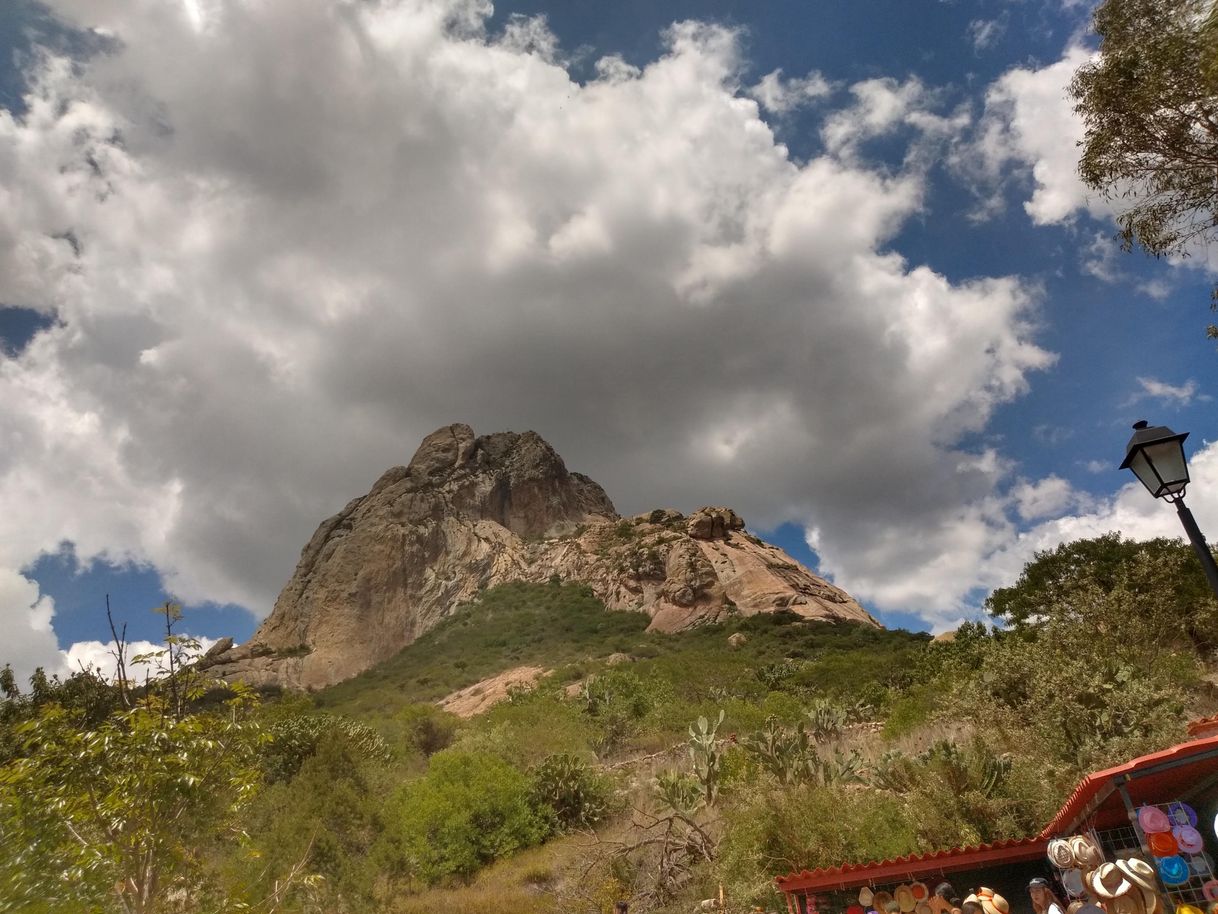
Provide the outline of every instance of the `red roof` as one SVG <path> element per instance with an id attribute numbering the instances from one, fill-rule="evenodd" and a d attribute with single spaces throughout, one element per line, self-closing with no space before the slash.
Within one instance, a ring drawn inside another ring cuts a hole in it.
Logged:
<path id="1" fill-rule="evenodd" d="M 1188 800 L 1191 792 L 1218 783 L 1218 735 L 1181 744 L 1160 752 L 1140 757 L 1119 766 L 1092 773 L 1082 780 L 1070 797 L 1041 833 L 1042 838 L 1074 833 L 1084 820 L 1100 829 L 1127 822 L 1127 812 L 1117 788 L 1123 782 L 1135 807 L 1145 803 L 1161 803 L 1177 799 Z"/>
<path id="2" fill-rule="evenodd" d="M 901 857 L 889 860 L 794 872 L 775 880 L 780 890 L 785 892 L 841 889 L 959 871 L 1001 864 L 1032 860 L 1045 855 L 1048 840 L 1038 837 L 1003 841 L 973 847 L 957 848 Z"/>
<path id="3" fill-rule="evenodd" d="M 1195 738 L 1200 738 L 1214 735 L 1218 735 L 1218 714 L 1208 717 L 1200 718 L 1190 722 L 1187 726 L 1187 731 L 1189 736 Z"/>

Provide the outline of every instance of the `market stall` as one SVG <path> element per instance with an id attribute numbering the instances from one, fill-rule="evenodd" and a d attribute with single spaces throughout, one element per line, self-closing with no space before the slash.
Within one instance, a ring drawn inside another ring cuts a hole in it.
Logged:
<path id="1" fill-rule="evenodd" d="M 984 887 L 999 894 L 1006 909 L 985 914 L 1034 914 L 1026 888 L 1032 879 L 1045 878 L 1048 888 L 1079 914 L 1200 914 L 1218 899 L 1218 820 L 1218 720 L 1197 721 L 1189 730 L 1197 739 L 1087 776 L 1037 837 L 974 847 L 954 848 L 921 855 L 789 873 L 775 880 L 792 914 L 861 914 L 884 910 L 884 901 L 898 901 L 903 914 L 949 914 L 950 909 L 926 887 L 949 878 L 963 897 Z"/>
<path id="2" fill-rule="evenodd" d="M 1051 840 L 1050 854 L 1057 850 L 1063 863 L 1069 863 L 1061 845 L 1081 835 L 1096 844 L 1100 861 L 1074 861 L 1073 865 L 1055 866 L 1058 877 L 1071 897 L 1102 902 L 1106 910 L 1129 905 L 1116 902 L 1130 891 L 1106 898 L 1103 884 L 1095 885 L 1094 875 L 1102 869 L 1111 882 L 1108 891 L 1123 884 L 1113 873 L 1114 867 L 1123 872 L 1133 863 L 1162 905 L 1153 914 L 1169 914 L 1187 905 L 1203 911 L 1218 898 L 1218 873 L 1215 869 L 1215 855 L 1218 851 L 1218 735 L 1208 735 L 1085 777 L 1040 835 Z M 1137 879 L 1126 872 L 1124 881 L 1140 889 Z M 1144 895 L 1141 906 L 1148 909 L 1153 899 Z"/>
<path id="3" fill-rule="evenodd" d="M 1009 898 L 1010 914 L 1033 914 L 1023 889 L 1033 876 L 1049 874 L 1046 864 L 1047 839 L 1038 837 L 963 848 L 956 848 L 880 861 L 791 873 L 776 880 L 779 889 L 785 894 L 790 914 L 865 914 L 866 910 L 883 911 L 885 900 L 897 900 L 905 914 L 948 914 L 932 893 L 936 884 L 948 878 L 963 896 L 984 887 L 992 887 Z M 1018 887 L 1018 891 L 1006 891 L 1007 887 Z"/>

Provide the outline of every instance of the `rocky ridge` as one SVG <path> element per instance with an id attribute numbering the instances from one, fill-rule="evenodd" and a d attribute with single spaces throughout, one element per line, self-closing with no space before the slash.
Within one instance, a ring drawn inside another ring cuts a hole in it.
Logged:
<path id="1" fill-rule="evenodd" d="M 296 569 L 267 619 L 246 644 L 218 643 L 200 663 L 215 674 L 256 684 L 311 689 L 342 681 L 394 655 L 483 588 L 513 581 L 545 582 L 554 579 L 585 582 L 610 609 L 644 611 L 652 618 L 650 629 L 671 632 L 741 614 L 789 610 L 805 618 L 879 625 L 852 597 L 746 531 L 743 520 L 728 507 L 708 507 L 686 516 L 666 508 L 623 519 L 598 483 L 568 469 L 553 448 L 534 432 L 476 435 L 468 425 L 454 424 L 427 435 L 408 466 L 388 469 L 368 492 L 322 523 L 304 549 Z"/>

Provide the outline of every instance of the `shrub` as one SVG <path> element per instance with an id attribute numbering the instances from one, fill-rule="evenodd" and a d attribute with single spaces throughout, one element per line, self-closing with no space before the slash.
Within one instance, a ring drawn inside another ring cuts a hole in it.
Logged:
<path id="1" fill-rule="evenodd" d="M 384 761 L 388 760 L 390 753 L 384 739 L 374 730 L 366 725 L 347 718 L 326 714 L 290 714 L 273 722 L 267 729 L 273 739 L 264 754 L 263 768 L 269 782 L 288 779 L 297 774 L 305 760 L 313 755 L 324 737 L 333 735 L 350 744 L 360 757 Z"/>
<path id="2" fill-rule="evenodd" d="M 393 717 L 392 728 L 397 731 L 405 749 L 428 757 L 451 746 L 456 737 L 459 721 L 457 717 L 434 706 L 422 703 L 405 706 Z"/>
<path id="3" fill-rule="evenodd" d="M 484 865 L 543 840 L 547 832 L 547 822 L 529 803 L 529 783 L 525 775 L 495 756 L 445 750 L 432 756 L 427 774 L 422 779 L 406 784 L 397 796 L 393 812 L 402 847 L 413 876 L 432 884 L 451 876 L 468 877 Z"/>

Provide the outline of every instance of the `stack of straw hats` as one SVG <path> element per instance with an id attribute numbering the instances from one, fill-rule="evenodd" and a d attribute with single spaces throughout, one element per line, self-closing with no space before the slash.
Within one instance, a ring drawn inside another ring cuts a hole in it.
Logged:
<path id="1" fill-rule="evenodd" d="M 1157 890 L 1155 867 L 1138 857 L 1107 862 L 1095 841 L 1088 834 L 1051 840 L 1047 850 L 1048 859 L 1060 872 L 1062 884 L 1073 898 L 1087 896 L 1099 903 L 1108 914 L 1160 914 L 1162 906 Z"/>
<path id="2" fill-rule="evenodd" d="M 1104 857 L 1099 847 L 1089 835 L 1077 835 L 1069 838 L 1058 838 L 1051 841 L 1047 849 L 1048 860 L 1060 871 L 1060 878 L 1063 886 L 1071 897 L 1078 898 L 1086 894 L 1094 894 L 1089 884 L 1089 877 L 1096 869 L 1105 863 Z"/>

